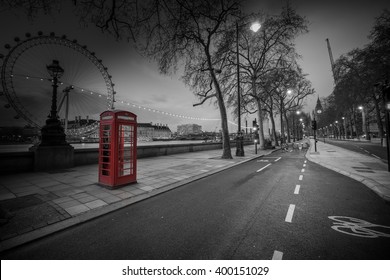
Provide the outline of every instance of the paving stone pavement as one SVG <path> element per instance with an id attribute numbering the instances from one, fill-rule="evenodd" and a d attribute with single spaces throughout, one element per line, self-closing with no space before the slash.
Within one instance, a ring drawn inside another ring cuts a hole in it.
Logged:
<path id="1" fill-rule="evenodd" d="M 387 202 L 390 202 L 390 173 L 387 164 L 381 160 L 372 156 L 366 155 L 348 150 L 340 147 L 319 141 L 317 143 L 317 152 L 315 152 L 314 141 L 312 138 L 309 151 L 306 153 L 306 157 L 310 160 L 327 168 L 354 179 L 364 184 Z"/>
<path id="2" fill-rule="evenodd" d="M 75 167 L 70 169 L 49 172 L 34 172 L 6 175 L 0 177 L 0 251 L 2 251 L 99 216 L 136 202 L 188 183 L 258 157 L 272 153 L 275 150 L 259 150 L 257 155 L 253 146 L 245 146 L 245 156 L 231 159 L 221 159 L 222 150 L 203 151 L 140 159 L 137 163 L 137 183 L 113 189 L 98 184 L 98 164 Z M 234 147 L 231 155 L 236 155 Z"/>

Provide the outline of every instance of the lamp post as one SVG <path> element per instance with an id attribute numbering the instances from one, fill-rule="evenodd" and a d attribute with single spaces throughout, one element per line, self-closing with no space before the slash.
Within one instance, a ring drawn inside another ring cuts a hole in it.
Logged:
<path id="1" fill-rule="evenodd" d="M 334 138 L 334 129 L 332 124 L 328 125 L 330 126 L 331 136 L 330 134 L 331 137 L 330 138 Z M 333 134 L 333 137 L 332 136 Z"/>
<path id="2" fill-rule="evenodd" d="M 298 116 L 302 113 L 298 110 L 297 112 L 296 112 L 297 117 Z M 297 139 L 296 139 L 298 142 L 299 138 L 298 131 L 296 131 L 297 133 Z M 295 140 L 295 133 L 294 135 L 294 142 Z M 293 118 L 293 122 L 295 117 L 295 115 Z M 295 127 L 293 128 L 296 130 L 297 130 Z"/>
<path id="3" fill-rule="evenodd" d="M 237 67 L 237 86 L 238 118 L 238 128 L 236 140 L 236 156 L 245 156 L 243 142 L 243 138 L 241 130 L 241 103 L 240 82 L 240 76 L 239 55 L 239 34 L 238 21 L 236 21 L 236 45 Z M 257 32 L 260 28 L 261 24 L 256 22 L 252 24 L 250 28 L 253 32 Z"/>
<path id="4" fill-rule="evenodd" d="M 253 122 L 253 130 L 254 136 L 255 150 L 255 154 L 257 154 L 257 145 L 259 138 L 258 131 L 258 127 L 256 119 Z"/>
<path id="5" fill-rule="evenodd" d="M 344 130 L 344 139 L 347 139 L 347 134 L 346 121 L 345 117 L 342 117 Z"/>
<path id="6" fill-rule="evenodd" d="M 42 139 L 40 146 L 54 146 L 69 145 L 66 141 L 66 136 L 63 128 L 57 114 L 57 91 L 59 79 L 63 74 L 64 70 L 59 64 L 59 60 L 53 60 L 51 64 L 46 66 L 47 70 L 52 78 L 52 86 L 53 88 L 51 104 L 51 108 L 50 112 L 46 121 L 46 125 L 41 129 Z"/>
<path id="7" fill-rule="evenodd" d="M 366 139 L 368 139 L 369 138 L 367 134 L 367 129 L 366 124 L 365 113 L 364 108 L 363 106 L 359 106 L 358 109 L 361 110 L 362 114 L 362 123 L 363 131 L 365 135 Z"/>
<path id="8" fill-rule="evenodd" d="M 338 125 L 338 121 L 336 119 L 335 124 L 336 130 L 337 136 L 336 134 L 336 139 L 340 139 L 339 138 L 341 139 L 341 135 L 340 130 Z"/>
<path id="9" fill-rule="evenodd" d="M 322 112 L 322 106 L 320 102 L 319 97 L 318 98 L 317 103 L 315 109 L 314 120 L 312 126 L 312 127 L 314 131 L 314 140 L 315 148 L 315 152 L 317 152 L 317 146 L 316 133 L 317 127 L 316 118 L 316 114 L 321 114 Z"/>

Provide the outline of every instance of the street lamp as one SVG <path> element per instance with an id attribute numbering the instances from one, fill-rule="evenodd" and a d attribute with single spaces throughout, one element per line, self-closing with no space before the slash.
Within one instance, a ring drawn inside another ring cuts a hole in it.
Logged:
<path id="1" fill-rule="evenodd" d="M 341 135 L 340 130 L 338 126 L 338 122 L 336 119 L 335 123 L 336 131 L 337 135 L 336 136 L 337 140 L 339 137 L 341 140 Z"/>
<path id="2" fill-rule="evenodd" d="M 41 132 L 42 136 L 42 140 L 39 146 L 54 146 L 69 145 L 66 141 L 66 136 L 63 128 L 57 114 L 57 91 L 59 78 L 64 74 L 64 70 L 59 64 L 59 60 L 53 60 L 51 64 L 46 66 L 48 72 L 52 78 L 52 86 L 53 88 L 51 104 L 51 108 L 50 112 L 46 121 L 46 125 L 42 127 Z"/>
<path id="3" fill-rule="evenodd" d="M 361 110 L 362 114 L 362 123 L 363 131 L 365 135 L 366 139 L 368 139 L 369 138 L 367 134 L 366 120 L 365 117 L 365 111 L 363 106 L 359 106 L 358 109 Z"/>
<path id="4" fill-rule="evenodd" d="M 344 139 L 347 139 L 347 133 L 346 122 L 346 118 L 344 117 L 342 117 L 344 130 Z"/>
<path id="5" fill-rule="evenodd" d="M 295 142 L 297 139 L 297 142 L 299 137 L 298 136 L 297 128 L 295 126 L 295 116 L 293 113 L 293 139 L 294 137 L 293 141 Z M 298 109 L 296 112 L 297 117 L 298 116 L 299 116 L 301 112 Z M 295 137 L 296 135 L 297 137 Z"/>
<path id="6" fill-rule="evenodd" d="M 319 95 L 317 101 L 317 103 L 315 109 L 314 120 L 312 124 L 312 126 L 314 133 L 314 140 L 315 148 L 315 152 L 317 152 L 317 147 L 316 142 L 317 144 L 316 135 L 317 126 L 316 119 L 316 114 L 321 114 L 322 112 L 322 106 L 319 99 Z"/>
<path id="7" fill-rule="evenodd" d="M 237 91 L 238 113 L 238 128 L 236 140 L 236 156 L 245 156 L 243 142 L 243 138 L 241 130 L 241 108 L 240 77 L 239 56 L 239 34 L 238 21 L 236 21 L 236 45 L 237 67 Z M 256 32 L 261 28 L 261 24 L 257 22 L 256 22 L 251 25 L 250 29 L 254 32 Z"/>

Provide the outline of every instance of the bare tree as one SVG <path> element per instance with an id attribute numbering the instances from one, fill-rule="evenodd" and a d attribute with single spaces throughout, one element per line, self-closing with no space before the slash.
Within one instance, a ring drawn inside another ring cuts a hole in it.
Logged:
<path id="1" fill-rule="evenodd" d="M 267 74 L 274 71 L 278 64 L 279 59 L 290 54 L 295 54 L 294 44 L 294 40 L 298 35 L 307 31 L 307 20 L 299 15 L 288 5 L 283 9 L 279 15 L 273 16 L 266 16 L 258 14 L 252 15 L 248 18 L 265 18 L 262 24 L 260 31 L 256 33 L 250 32 L 248 27 L 242 30 L 241 42 L 240 46 L 243 51 L 240 52 L 240 57 L 243 80 L 244 85 L 248 87 L 247 94 L 251 97 L 245 101 L 255 105 L 259 120 L 260 148 L 264 150 L 264 133 L 263 129 L 264 109 L 265 104 L 263 100 L 267 100 L 273 102 L 272 96 L 266 97 L 267 91 L 262 85 L 265 84 L 265 79 L 273 77 Z M 245 18 L 244 22 L 249 20 Z"/>
<path id="2" fill-rule="evenodd" d="M 160 73 L 170 74 L 179 69 L 184 71 L 183 79 L 194 91 L 200 100 L 198 106 L 209 100 L 215 100 L 220 112 L 222 129 L 223 151 L 222 158 L 232 158 L 229 137 L 226 107 L 221 82 L 222 77 L 219 73 L 223 63 L 224 52 L 228 50 L 232 40 L 226 40 L 226 35 L 234 29 L 234 25 L 241 12 L 240 0 L 201 0 L 197 1 L 181 0 L 165 0 L 161 1 L 153 0 L 140 1 L 134 0 L 73 0 L 72 2 L 78 15 L 85 24 L 92 23 L 104 31 L 112 34 L 118 39 L 135 40 L 137 46 L 142 53 L 158 62 Z M 53 5 L 61 5 L 62 1 L 31 0 L 19 0 L 14 6 L 12 1 L 1 1 L 8 8 L 24 7 L 29 15 L 33 16 L 43 5 L 48 12 Z"/>

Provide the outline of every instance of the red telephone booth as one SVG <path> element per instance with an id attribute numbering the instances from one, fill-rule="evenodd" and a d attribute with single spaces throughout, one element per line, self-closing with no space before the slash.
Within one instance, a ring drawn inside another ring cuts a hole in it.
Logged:
<path id="1" fill-rule="evenodd" d="M 131 112 L 116 110 L 101 112 L 100 119 L 100 130 L 99 153 L 99 183 L 106 186 L 115 187 L 136 182 L 137 152 L 137 126 L 136 115 Z"/>

